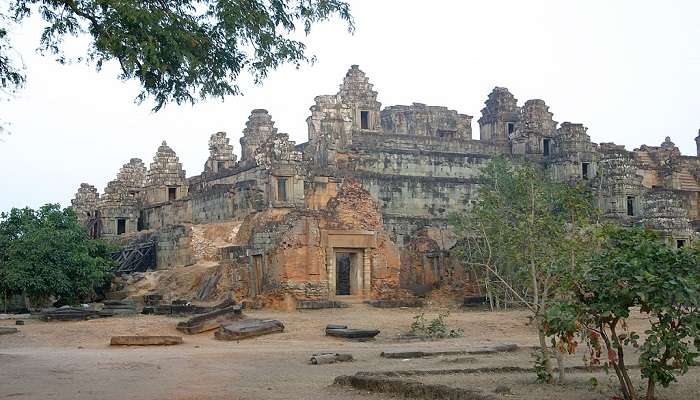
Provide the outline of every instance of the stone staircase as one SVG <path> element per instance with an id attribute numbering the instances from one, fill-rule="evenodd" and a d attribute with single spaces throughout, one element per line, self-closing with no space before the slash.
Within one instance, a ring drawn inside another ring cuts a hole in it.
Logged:
<path id="1" fill-rule="evenodd" d="M 683 171 L 678 173 L 677 177 L 680 184 L 680 189 L 686 191 L 700 191 L 700 187 L 697 182 L 691 174 L 687 172 Z"/>

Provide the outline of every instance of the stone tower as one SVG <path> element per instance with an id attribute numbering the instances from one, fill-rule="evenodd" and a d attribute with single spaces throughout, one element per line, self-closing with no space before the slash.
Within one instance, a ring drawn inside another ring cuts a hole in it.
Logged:
<path id="1" fill-rule="evenodd" d="M 696 154 L 699 158 L 700 156 L 700 130 L 699 128 L 697 137 L 695 138 L 696 146 Z"/>
<path id="2" fill-rule="evenodd" d="M 511 94 L 507 88 L 501 87 L 495 87 L 488 97 L 485 103 L 486 107 L 481 110 L 482 116 L 478 121 L 480 128 L 480 140 L 493 143 L 507 143 L 515 131 L 515 127 L 519 119 L 519 114 L 520 110 L 517 104 L 517 99 Z"/>
<path id="3" fill-rule="evenodd" d="M 346 75 L 338 93 L 343 103 L 350 107 L 353 126 L 353 130 L 364 130 L 375 131 L 380 130 L 380 112 L 381 104 L 377 100 L 378 93 L 373 90 L 373 86 L 364 72 L 359 69 L 358 65 L 352 65 Z"/>
<path id="4" fill-rule="evenodd" d="M 243 160 L 247 160 L 252 159 L 256 149 L 268 139 L 277 133 L 277 130 L 274 126 L 274 122 L 266 109 L 254 109 L 246 123 L 246 127 L 243 131 L 243 136 L 240 140 L 242 157 L 240 158 Z"/>
<path id="5" fill-rule="evenodd" d="M 218 132 L 210 136 L 209 144 L 210 156 L 205 164 L 204 171 L 206 173 L 216 173 L 224 169 L 233 168 L 236 162 L 236 157 L 233 153 L 233 146 L 229 144 L 229 139 L 227 137 L 225 132 Z"/>
<path id="6" fill-rule="evenodd" d="M 122 182 L 128 192 L 134 194 L 140 192 L 145 187 L 146 177 L 146 167 L 142 160 L 138 158 L 131 158 L 129 163 L 123 165 L 117 175 L 117 180 Z"/>
<path id="7" fill-rule="evenodd" d="M 513 154 L 526 154 L 541 155 L 546 157 L 552 155 L 553 143 L 552 139 L 554 138 L 557 122 L 553 120 L 553 115 L 543 100 L 537 99 L 532 100 L 528 100 L 520 110 L 520 117 L 515 127 L 515 131 L 512 138 L 512 150 Z"/>
<path id="8" fill-rule="evenodd" d="M 176 200 L 187 195 L 187 190 L 186 175 L 178 158 L 175 152 L 163 141 L 157 150 L 146 177 L 146 202 L 149 204 L 159 203 Z"/>
<path id="9" fill-rule="evenodd" d="M 85 224 L 92 218 L 95 216 L 95 212 L 97 208 L 97 204 L 99 200 L 99 195 L 95 186 L 82 182 L 76 194 L 74 199 L 71 200 L 71 206 L 79 222 Z"/>

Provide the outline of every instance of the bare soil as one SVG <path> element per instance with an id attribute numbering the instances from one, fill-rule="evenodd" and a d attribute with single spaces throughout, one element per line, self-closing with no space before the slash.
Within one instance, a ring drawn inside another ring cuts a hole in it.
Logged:
<path id="1" fill-rule="evenodd" d="M 466 334 L 462 338 L 425 342 L 398 342 L 393 337 L 408 330 L 414 316 L 422 310 L 428 319 L 436 316 L 440 309 L 378 309 L 355 303 L 351 308 L 295 312 L 260 310 L 245 311 L 248 317 L 278 319 L 285 323 L 285 332 L 236 342 L 216 341 L 211 332 L 185 337 L 182 345 L 158 347 L 109 347 L 109 338 L 115 335 L 182 335 L 174 326 L 182 319 L 159 316 L 143 316 L 112 318 L 75 322 L 44 322 L 28 319 L 18 334 L 0 336 L 0 399 L 171 399 L 181 400 L 208 399 L 386 399 L 391 397 L 331 385 L 336 376 L 353 374 L 359 371 L 427 370 L 505 366 L 532 367 L 529 347 L 537 344 L 534 328 L 528 324 L 527 313 L 522 311 L 497 312 L 452 310 L 447 322 L 453 328 L 462 328 Z M 534 384 L 531 374 L 456 374 L 415 378 L 428 383 L 447 383 L 491 392 L 499 383 L 509 386 L 514 394 L 503 398 L 522 399 L 562 398 L 571 399 L 605 399 L 614 394 L 614 384 L 608 389 L 608 380 L 603 373 L 596 374 L 600 385 L 593 389 L 588 374 L 570 374 L 571 384 L 556 388 Z M 519 344 L 522 349 L 514 353 L 437 357 L 418 359 L 384 359 L 379 356 L 383 350 L 419 349 L 426 351 L 467 349 L 503 342 Z M 368 342 L 351 342 L 324 336 L 323 329 L 328 324 L 342 324 L 359 328 L 377 328 L 382 331 L 376 340 Z M 660 390 L 660 399 L 695 399 L 700 385 L 698 371 L 693 370 L 669 391 Z M 320 351 L 352 353 L 356 361 L 318 366 L 308 364 L 311 354 Z M 569 365 L 581 365 L 581 353 L 569 358 Z M 644 328 L 638 318 L 629 323 L 634 328 Z M 0 326 L 14 326 L 14 320 L 0 320 Z"/>

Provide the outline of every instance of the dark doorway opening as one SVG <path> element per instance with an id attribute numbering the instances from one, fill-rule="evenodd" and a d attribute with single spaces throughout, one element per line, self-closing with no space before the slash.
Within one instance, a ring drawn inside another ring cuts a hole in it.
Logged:
<path id="1" fill-rule="evenodd" d="M 632 196 L 627 196 L 627 204 L 626 202 L 627 210 L 627 215 L 629 216 L 633 216 L 635 215 L 634 204 L 635 198 Z"/>
<path id="2" fill-rule="evenodd" d="M 549 156 L 550 154 L 550 144 L 551 140 L 549 139 L 543 139 L 543 155 L 545 156 Z"/>
<path id="3" fill-rule="evenodd" d="M 175 187 L 169 187 L 168 190 L 168 200 L 171 201 L 176 200 L 177 190 L 177 188 Z"/>
<path id="4" fill-rule="evenodd" d="M 126 219 L 124 218 L 118 218 L 117 221 L 117 235 L 121 235 L 125 233 L 126 231 Z"/>
<path id="5" fill-rule="evenodd" d="M 678 249 L 683 248 L 685 246 L 686 242 L 685 240 L 679 239 L 680 240 L 676 240 L 676 245 Z"/>
<path id="6" fill-rule="evenodd" d="M 277 180 L 277 200 L 280 201 L 288 201 L 287 194 L 287 188 L 286 184 L 287 182 L 287 178 L 283 177 L 278 177 Z"/>
<path id="7" fill-rule="evenodd" d="M 511 122 L 507 123 L 507 133 L 510 139 L 511 136 L 514 132 L 515 128 L 515 124 Z"/>
<path id="8" fill-rule="evenodd" d="M 223 170 L 225 167 L 225 163 L 222 161 L 218 161 L 217 164 L 217 172 Z"/>
<path id="9" fill-rule="evenodd" d="M 361 111 L 361 129 L 369 129 L 369 112 L 367 111 Z"/>
<path id="10" fill-rule="evenodd" d="M 589 178 L 589 163 L 585 162 L 583 162 L 582 165 L 582 177 L 584 180 L 588 180 Z"/>
<path id="11" fill-rule="evenodd" d="M 336 295 L 351 295 L 351 270 L 352 265 L 351 254 L 346 252 L 336 252 Z"/>

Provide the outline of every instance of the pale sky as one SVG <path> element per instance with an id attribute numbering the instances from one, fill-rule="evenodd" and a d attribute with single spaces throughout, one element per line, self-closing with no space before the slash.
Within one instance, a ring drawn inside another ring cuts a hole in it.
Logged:
<path id="1" fill-rule="evenodd" d="M 176 151 L 189 176 L 200 174 L 208 154 L 208 136 L 217 131 L 227 131 L 236 153 L 240 155 L 239 139 L 251 109 L 264 108 L 270 112 L 280 132 L 287 132 L 298 144 L 307 140 L 306 119 L 317 95 L 336 93 L 349 66 L 356 63 L 369 77 L 384 107 L 415 102 L 445 106 L 473 116 L 473 137 L 478 138 L 478 119 L 485 99 L 494 86 L 507 86 L 522 105 L 527 99 L 542 98 L 549 105 L 555 120 L 584 123 L 593 141 L 622 143 L 630 150 L 642 144 L 659 145 L 669 135 L 684 154 L 696 155 L 694 139 L 700 127 L 700 1 L 586 0 L 551 1 L 495 0 L 472 1 L 350 0 L 357 27 L 355 35 L 348 34 L 345 25 L 337 20 L 316 26 L 306 40 L 310 53 L 318 56 L 318 63 L 298 70 L 289 65 L 271 74 L 261 87 L 252 85 L 247 78 L 241 85 L 246 95 L 182 106 L 170 105 L 156 115 L 150 111 L 150 104 L 134 105 L 139 86 L 118 80 L 116 66 L 108 66 L 99 73 L 84 64 L 62 66 L 35 53 L 41 26 L 37 19 L 12 30 L 13 43 L 22 56 L 28 76 L 27 86 L 12 100 L 0 103 L 0 119 L 11 122 L 11 136 L 2 136 L 0 144 L 0 210 L 56 202 L 67 206 L 82 181 L 95 185 L 101 194 L 107 182 L 114 179 L 119 168 L 132 157 L 142 158 L 148 167 L 162 139 Z"/>

